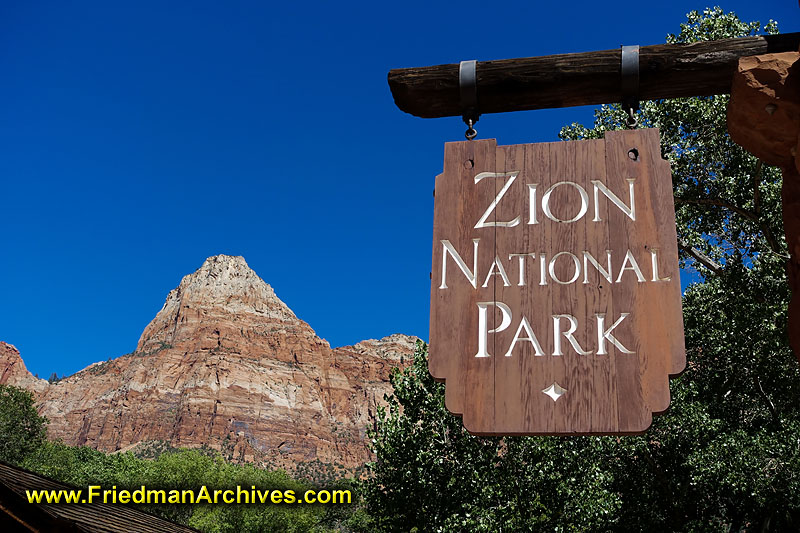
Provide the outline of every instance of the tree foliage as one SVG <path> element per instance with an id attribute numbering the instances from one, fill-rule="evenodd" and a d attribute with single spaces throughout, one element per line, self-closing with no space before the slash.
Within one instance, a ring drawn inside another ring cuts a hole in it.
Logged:
<path id="1" fill-rule="evenodd" d="M 687 288 L 683 301 L 688 367 L 682 376 L 671 381 L 672 405 L 669 413 L 656 417 L 650 430 L 642 437 L 525 438 L 488 439 L 470 436 L 444 406 L 443 386 L 434 382 L 427 371 L 425 346 L 419 346 L 413 366 L 393 376 L 394 392 L 372 435 L 377 459 L 365 487 L 366 506 L 384 530 L 455 531 L 459 530 L 496 531 L 787 531 L 800 529 L 800 370 L 788 346 L 786 330 L 788 294 L 785 272 L 786 250 L 781 222 L 780 175 L 730 141 L 726 128 L 727 95 L 643 102 L 639 118 L 641 126 L 660 128 L 662 154 L 672 165 L 681 266 L 696 273 L 697 282 Z M 679 33 L 666 38 L 671 44 L 753 35 L 760 31 L 760 24 L 743 22 L 735 15 L 716 8 L 689 14 Z M 574 124 L 561 130 L 562 139 L 600 138 L 605 131 L 624 128 L 625 111 L 614 105 L 598 108 L 593 128 Z M 763 30 L 774 34 L 777 26 L 771 21 Z"/>
<path id="2" fill-rule="evenodd" d="M 46 428 L 47 420 L 39 415 L 35 407 L 32 393 L 20 388 L 0 383 L 0 460 L 13 464 L 18 464 L 43 443 L 46 437 Z"/>

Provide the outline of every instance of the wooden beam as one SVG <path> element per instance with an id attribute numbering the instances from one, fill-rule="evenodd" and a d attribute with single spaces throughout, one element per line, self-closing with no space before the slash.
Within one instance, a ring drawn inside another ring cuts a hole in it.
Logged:
<path id="1" fill-rule="evenodd" d="M 616 50 L 477 62 L 478 103 L 481 114 L 620 102 L 621 98 L 620 72 L 621 50 Z M 682 44 L 667 44 L 640 47 L 640 99 L 644 100 L 711 95 L 729 93 L 732 79 L 740 57 L 798 50 L 800 46 L 800 33 L 782 34 Z M 391 70 L 387 77 L 396 105 L 402 110 L 418 117 L 429 118 L 462 115 L 459 104 L 458 63 L 434 66 Z"/>

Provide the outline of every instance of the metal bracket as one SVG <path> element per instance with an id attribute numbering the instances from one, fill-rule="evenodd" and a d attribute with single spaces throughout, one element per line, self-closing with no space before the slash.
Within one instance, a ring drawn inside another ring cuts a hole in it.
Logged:
<path id="1" fill-rule="evenodd" d="M 634 128 L 637 122 L 633 112 L 639 109 L 639 45 L 621 46 L 621 79 L 622 107 L 628 112 L 629 116 L 627 122 L 628 127 Z"/>
<path id="2" fill-rule="evenodd" d="M 462 118 L 469 127 L 465 134 L 466 138 L 470 140 L 474 139 L 477 133 L 473 126 L 479 119 L 477 96 L 477 89 L 476 60 L 460 61 L 459 73 L 460 107 L 462 111 Z"/>

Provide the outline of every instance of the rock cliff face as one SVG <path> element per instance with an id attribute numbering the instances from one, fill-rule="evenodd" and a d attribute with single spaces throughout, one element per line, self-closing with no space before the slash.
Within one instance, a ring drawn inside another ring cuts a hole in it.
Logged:
<path id="1" fill-rule="evenodd" d="M 391 388 L 388 379 L 390 368 L 409 363 L 416 339 L 401 334 L 333 349 L 275 295 L 274 291 L 250 269 L 242 257 L 221 256 L 209 257 L 198 271 L 185 277 L 177 288 L 170 292 L 163 308 L 143 332 L 135 352 L 110 361 L 95 364 L 54 384 L 32 378 L 14 347 L 0 342 L 0 381 L 23 386 L 35 392 L 42 414 L 50 418 L 49 434 L 71 445 L 85 445 L 108 451 L 167 444 L 174 447 L 209 447 L 234 460 L 276 465 L 291 469 L 300 464 L 330 465 L 353 471 L 370 458 L 366 443 L 366 427 L 373 424 L 377 407 Z"/>
<path id="2" fill-rule="evenodd" d="M 48 381 L 34 377 L 27 369 L 24 364 L 16 347 L 0 341 L 0 384 L 9 383 L 36 392 L 40 392 L 44 390 L 48 387 Z"/>

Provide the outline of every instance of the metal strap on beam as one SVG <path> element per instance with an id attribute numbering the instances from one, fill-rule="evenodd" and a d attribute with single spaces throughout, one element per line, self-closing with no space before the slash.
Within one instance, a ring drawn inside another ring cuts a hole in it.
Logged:
<path id="1" fill-rule="evenodd" d="M 478 121 L 480 115 L 478 111 L 477 90 L 477 76 L 476 72 L 477 60 L 470 60 L 468 61 L 461 61 L 459 67 L 459 79 L 460 105 L 463 120 L 469 127 L 464 136 L 471 141 L 478 134 L 473 125 Z"/>
<path id="2" fill-rule="evenodd" d="M 622 107 L 629 114 L 626 123 L 629 128 L 635 128 L 637 125 L 637 120 L 634 112 L 639 109 L 639 45 L 621 46 L 621 79 Z"/>

